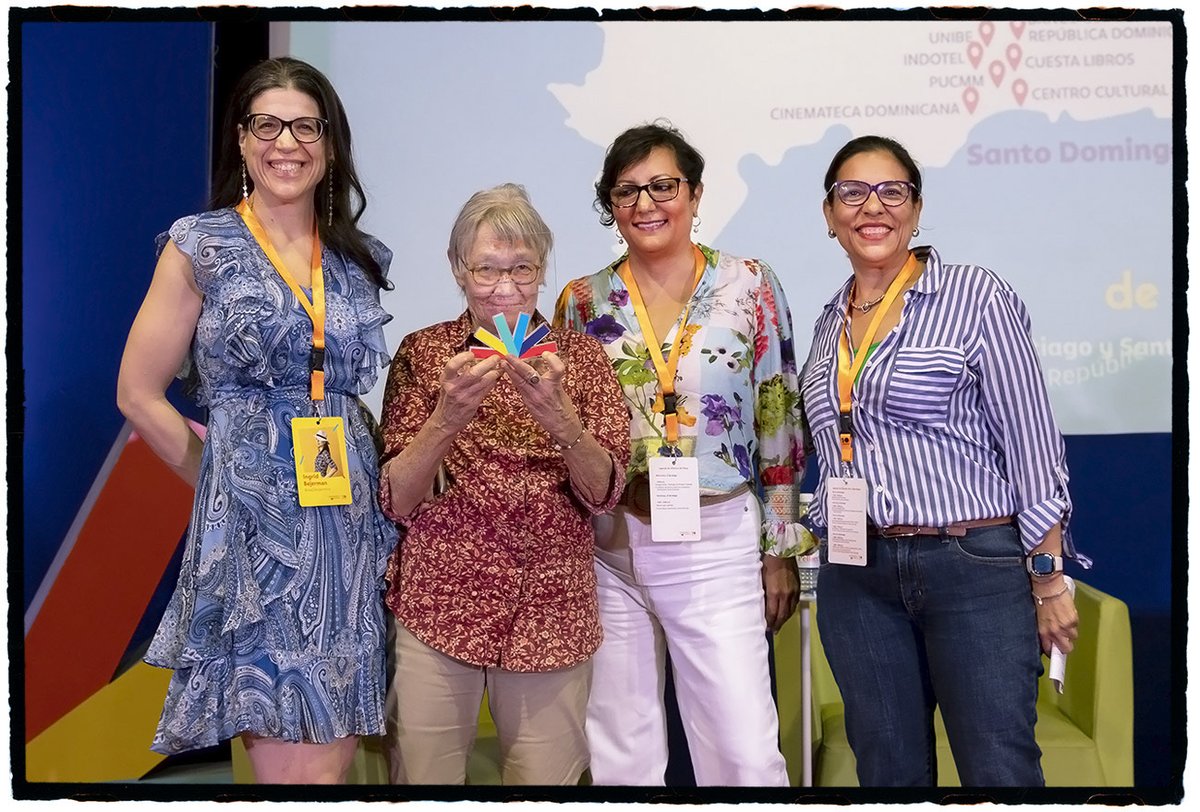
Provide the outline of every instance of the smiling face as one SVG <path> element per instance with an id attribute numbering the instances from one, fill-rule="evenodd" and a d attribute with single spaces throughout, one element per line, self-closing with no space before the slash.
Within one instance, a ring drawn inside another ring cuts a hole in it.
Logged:
<path id="1" fill-rule="evenodd" d="M 254 200 L 269 205 L 281 205 L 313 200 L 315 187 L 323 180 L 328 163 L 330 146 L 328 134 L 313 143 L 299 143 L 286 127 L 274 141 L 262 141 L 239 124 L 239 145 L 248 173 L 254 184 Z M 310 96 L 291 87 L 270 89 L 258 95 L 249 106 L 249 113 L 266 113 L 287 121 L 303 117 L 321 117 L 320 105 Z"/>
<path id="2" fill-rule="evenodd" d="M 912 195 L 900 206 L 885 206 L 874 191 L 862 205 L 847 206 L 835 194 L 823 206 L 828 227 L 834 232 L 838 241 L 847 253 L 855 270 L 889 272 L 898 269 L 907 259 L 909 242 L 919 221 L 922 203 Z M 837 170 L 836 181 L 857 180 L 872 184 L 893 180 L 912 181 L 908 172 L 896 158 L 886 151 L 873 151 L 853 155 Z"/>
<path id="3" fill-rule="evenodd" d="M 511 329 L 520 313 L 533 314 L 536 308 L 539 290 L 545 272 L 543 267 L 535 280 L 525 284 L 518 284 L 506 273 L 496 284 L 483 284 L 476 282 L 473 275 L 467 269 L 455 269 L 456 277 L 466 296 L 468 309 L 477 327 L 483 327 L 491 332 L 495 332 L 494 315 L 503 314 Z M 520 264 L 540 265 L 539 253 L 523 241 L 512 242 L 500 238 L 489 223 L 485 222 L 478 227 L 472 247 L 465 255 L 466 268 L 489 266 L 496 268 L 511 268 Z"/>
<path id="4" fill-rule="evenodd" d="M 614 219 L 632 254 L 650 257 L 691 250 L 690 230 L 693 218 L 697 213 L 703 189 L 702 183 L 694 188 L 691 183 L 684 182 L 679 185 L 679 193 L 673 200 L 658 202 L 652 200 L 646 190 L 639 193 L 636 204 L 628 207 L 616 207 L 612 209 Z M 629 184 L 641 186 L 662 178 L 684 178 L 673 150 L 665 147 L 656 147 L 644 159 L 627 167 L 618 174 L 614 186 Z"/>

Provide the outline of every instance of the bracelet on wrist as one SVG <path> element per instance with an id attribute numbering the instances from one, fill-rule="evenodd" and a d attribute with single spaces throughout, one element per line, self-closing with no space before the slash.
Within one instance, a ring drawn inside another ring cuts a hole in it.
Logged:
<path id="1" fill-rule="evenodd" d="M 1067 593 L 1069 587 L 1064 583 L 1063 587 L 1058 592 L 1048 595 L 1040 596 L 1033 592 L 1033 596 L 1038 606 L 1043 606 L 1046 601 L 1055 599 Z"/>
<path id="2" fill-rule="evenodd" d="M 572 441 L 566 444 L 554 443 L 555 450 L 562 452 L 570 450 L 579 444 L 582 440 L 587 431 L 586 427 L 582 426 L 579 435 Z"/>

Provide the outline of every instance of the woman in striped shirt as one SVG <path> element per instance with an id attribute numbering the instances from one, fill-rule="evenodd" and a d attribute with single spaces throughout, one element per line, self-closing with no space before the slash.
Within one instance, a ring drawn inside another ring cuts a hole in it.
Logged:
<path id="1" fill-rule="evenodd" d="M 823 473 L 807 519 L 823 540 L 818 595 L 820 635 L 846 707 L 847 730 L 862 786 L 933 785 L 936 779 L 933 713 L 940 706 L 962 785 L 1040 786 L 1044 783 L 1034 733 L 1040 654 L 1055 645 L 1068 652 L 1076 635 L 1077 613 L 1062 579 L 1062 556 L 1077 557 L 1067 530 L 1071 511 L 1064 443 L 1055 421 L 1032 342 L 1025 305 L 1006 282 L 982 266 L 944 264 L 933 247 L 908 247 L 919 233 L 921 173 L 904 147 L 889 139 L 865 135 L 844 145 L 826 173 L 824 211 L 829 233 L 848 254 L 853 273 L 820 313 L 802 380 L 803 406 Z"/>

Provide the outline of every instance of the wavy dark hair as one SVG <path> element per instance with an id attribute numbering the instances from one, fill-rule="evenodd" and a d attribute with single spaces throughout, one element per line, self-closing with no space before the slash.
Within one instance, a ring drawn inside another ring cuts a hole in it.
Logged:
<path id="1" fill-rule="evenodd" d="M 847 142 L 834 156 L 825 175 L 823 191 L 827 202 L 833 204 L 833 185 L 837 179 L 837 175 L 844 163 L 856 155 L 875 152 L 884 152 L 889 154 L 904 167 L 909 176 L 907 180 L 913 184 L 913 202 L 920 201 L 922 192 L 922 179 L 920 169 L 905 147 L 893 139 L 876 135 L 864 135 Z"/>
<path id="2" fill-rule="evenodd" d="M 256 98 L 266 90 L 293 88 L 313 98 L 328 124 L 326 136 L 332 155 L 332 224 L 327 222 L 329 199 L 328 183 L 324 178 L 315 189 L 315 205 L 321 241 L 362 267 L 377 286 L 384 289 L 391 288 L 378 261 L 370 252 L 366 235 L 357 225 L 366 207 L 366 197 L 353 164 L 350 129 L 342 102 L 328 79 L 312 65 L 294 58 L 284 57 L 264 60 L 253 67 L 239 80 L 225 113 L 220 150 L 210 206 L 214 209 L 236 206 L 242 197 L 241 156 L 238 144 L 238 128 Z M 252 189 L 254 180 L 246 178 Z"/>
<path id="3" fill-rule="evenodd" d="M 663 147 L 672 151 L 681 171 L 689 182 L 690 194 L 694 195 L 695 188 L 701 184 L 705 161 L 701 154 L 685 140 L 679 130 L 663 118 L 652 123 L 633 127 L 623 132 L 615 139 L 607 150 L 600 178 L 595 185 L 596 196 L 593 207 L 601 214 L 600 222 L 606 227 L 611 227 L 615 221 L 609 196 L 619 174 L 630 166 L 643 160 L 656 148 Z"/>

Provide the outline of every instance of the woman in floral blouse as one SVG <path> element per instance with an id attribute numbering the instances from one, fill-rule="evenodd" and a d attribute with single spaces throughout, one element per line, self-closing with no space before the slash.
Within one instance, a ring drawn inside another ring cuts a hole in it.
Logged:
<path id="1" fill-rule="evenodd" d="M 700 785 L 787 786 L 788 778 L 778 744 L 778 722 L 769 682 L 767 629 L 778 630 L 795 609 L 799 590 L 793 557 L 802 552 L 798 520 L 798 491 L 804 470 L 791 320 L 778 280 L 766 263 L 724 254 L 690 240 L 702 195 L 703 158 L 673 127 L 656 123 L 627 130 L 609 147 L 595 200 L 605 225 L 615 224 L 628 253 L 598 273 L 569 283 L 560 297 L 555 322 L 594 336 L 604 345 L 630 409 L 633 456 L 625 495 L 611 515 L 596 518 L 595 564 L 605 638 L 596 656 L 587 724 L 593 782 L 600 784 L 662 785 L 667 761 L 667 734 L 663 698 L 667 649 L 696 779 Z"/>
<path id="2" fill-rule="evenodd" d="M 592 337 L 555 329 L 544 338 L 558 349 L 523 361 L 508 354 L 479 359 L 470 347 L 477 328 L 505 334 L 494 318 L 499 315 L 512 333 L 535 332 L 542 320 L 535 308 L 553 238 L 521 187 L 509 183 L 474 195 L 463 207 L 451 233 L 448 259 L 468 305 L 460 317 L 419 330 L 403 340 L 391 368 L 383 406 L 384 456 L 381 497 L 385 512 L 405 525 L 408 532 L 389 565 L 387 603 L 395 615 L 394 674 L 388 693 L 389 763 L 392 783 L 463 784 L 485 686 L 499 738 L 504 784 L 574 784 L 588 766 L 584 722 L 592 656 L 602 638 L 591 557 L 594 536 L 589 516 L 612 508 L 622 493 L 629 453 L 628 418 L 623 398 L 600 344 Z"/>

